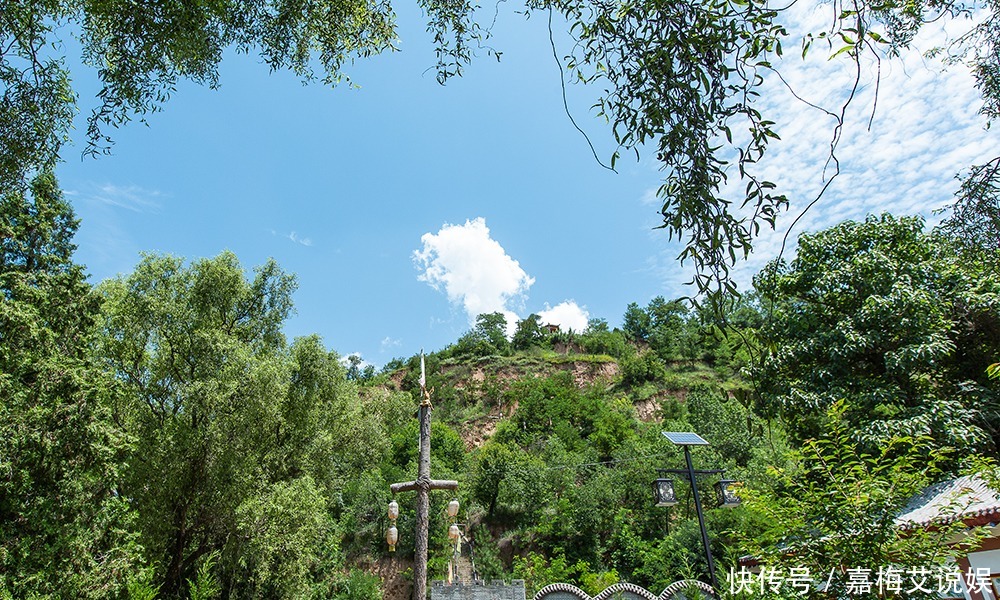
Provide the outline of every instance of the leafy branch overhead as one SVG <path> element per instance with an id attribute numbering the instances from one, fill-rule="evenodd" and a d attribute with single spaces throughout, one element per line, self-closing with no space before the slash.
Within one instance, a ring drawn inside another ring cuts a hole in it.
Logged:
<path id="1" fill-rule="evenodd" d="M 606 84 L 606 91 L 596 105 L 598 113 L 609 120 L 613 134 L 621 149 L 639 152 L 651 146 L 667 175 L 657 194 L 662 202 L 663 228 L 686 241 L 680 260 L 691 260 L 698 269 L 696 283 L 700 289 L 734 289 L 727 277 L 727 266 L 748 254 L 762 224 L 773 226 L 777 214 L 788 205 L 786 197 L 775 192 L 775 184 L 755 177 L 752 166 L 763 156 L 770 140 L 779 138 L 772 123 L 753 106 L 770 56 L 780 55 L 785 29 L 777 19 L 779 13 L 763 5 L 714 0 L 707 2 L 639 2 L 617 5 L 584 2 L 543 2 L 537 7 L 560 11 L 568 20 L 577 44 L 568 60 L 570 69 L 581 82 Z M 750 139 L 738 149 L 739 176 L 747 180 L 746 198 L 738 203 L 753 210 L 749 219 L 730 209 L 731 202 L 720 195 L 727 178 L 727 161 L 721 140 L 734 144 L 734 129 L 748 128 Z"/>
<path id="2" fill-rule="evenodd" d="M 984 102 L 981 113 L 993 119 L 1000 96 L 1000 57 L 995 50 L 1000 27 L 996 2 L 983 2 L 971 7 L 955 2 L 833 1 L 826 32 L 793 31 L 792 4 L 736 0 L 683 1 L 651 0 L 607 3 L 587 0 L 536 0 L 534 9 L 556 11 L 564 16 L 576 43 L 565 60 L 577 81 L 601 85 L 603 92 L 594 109 L 608 121 L 619 148 L 612 157 L 612 167 L 622 151 L 654 151 L 665 176 L 657 195 L 661 202 L 662 228 L 685 244 L 678 259 L 693 263 L 696 273 L 694 282 L 699 292 L 735 292 L 729 268 L 748 255 L 762 229 L 774 228 L 778 215 L 788 209 L 790 199 L 778 189 L 778 182 L 760 177 L 760 164 L 772 140 L 779 139 L 780 126 L 775 115 L 764 114 L 760 100 L 764 84 L 772 80 L 788 86 L 779 69 L 783 42 L 801 37 L 803 59 L 816 43 L 825 44 L 831 59 L 842 55 L 856 64 L 853 87 L 843 91 L 844 103 L 835 109 L 819 108 L 834 118 L 828 164 L 821 166 L 827 181 L 815 199 L 799 199 L 807 208 L 816 203 L 839 171 L 836 154 L 847 109 L 860 85 L 861 62 L 866 55 L 878 60 L 896 55 L 909 46 L 922 25 L 945 16 L 969 18 L 968 32 L 952 40 L 947 49 L 946 63 L 966 63 L 973 71 Z M 996 187 L 982 184 L 995 172 L 995 160 L 970 172 L 956 209 L 979 202 Z M 729 178 L 737 178 L 741 185 L 727 188 Z"/>
<path id="3" fill-rule="evenodd" d="M 748 255 L 761 231 L 772 227 L 791 203 L 774 182 L 761 176 L 760 162 L 780 132 L 780 123 L 762 110 L 761 91 L 767 81 L 785 82 L 779 70 L 783 42 L 802 37 L 802 56 L 819 42 L 826 45 L 831 56 L 855 61 L 859 78 L 862 57 L 888 58 L 908 47 L 922 26 L 943 16 L 968 18 L 969 28 L 938 51 L 947 63 L 964 63 L 972 70 L 984 102 L 981 112 L 992 120 L 1000 105 L 999 0 L 986 0 L 969 5 L 951 0 L 837 0 L 830 4 L 829 25 L 821 32 L 792 31 L 791 4 L 778 7 L 754 0 L 528 0 L 525 11 L 562 15 L 575 44 L 564 59 L 571 79 L 602 88 L 595 112 L 606 120 L 618 148 L 611 157 L 612 169 L 623 152 L 654 153 L 665 175 L 658 193 L 663 230 L 684 242 L 679 258 L 694 265 L 697 291 L 735 291 L 729 268 Z M 127 0 L 52 1 L 48 2 L 0 2 L 0 185 L 24 190 L 32 175 L 57 161 L 76 109 L 76 99 L 59 41 L 71 32 L 81 40 L 84 64 L 96 69 L 102 85 L 88 123 L 89 152 L 105 152 L 112 142 L 108 130 L 161 109 L 181 78 L 215 87 L 224 50 L 258 53 L 272 70 L 289 69 L 306 80 L 319 79 L 331 85 L 347 79 L 344 68 L 355 60 L 396 48 L 397 38 L 392 4 L 362 0 L 322 0 L 306 3 L 271 0 L 182 3 L 152 0 L 138 10 Z M 490 31 L 478 23 L 477 6 L 467 0 L 420 0 L 437 53 L 436 76 L 441 83 L 461 73 Z M 963 203 L 976 205 L 978 190 L 991 190 L 996 161 L 983 156 L 985 166 L 975 167 L 961 192 Z M 840 107 L 825 111 L 836 120 L 831 136 L 828 173 L 838 173 L 836 153 L 847 108 L 860 82 L 856 77 Z M 729 179 L 739 180 L 739 187 L 728 188 Z"/>
<path id="4" fill-rule="evenodd" d="M 113 141 L 107 131 L 162 109 L 182 78 L 214 88 L 219 84 L 219 67 L 225 49 L 258 53 L 271 70 L 288 69 L 308 81 L 318 78 L 331 86 L 347 79 L 344 65 L 394 48 L 397 41 L 393 9 L 389 3 L 360 0 L 323 0 L 307 3 L 264 0 L 249 2 L 234 0 L 200 3 L 144 2 L 141 10 L 128 0 L 90 0 L 86 2 L 0 2 L 0 81 L 3 87 L 0 121 L 0 179 L 4 186 L 23 185 L 35 171 L 56 161 L 76 110 L 76 99 L 64 58 L 50 49 L 62 47 L 62 39 L 72 34 L 81 41 L 83 64 L 96 69 L 102 86 L 97 95 L 98 104 L 88 119 L 88 153 L 106 152 Z M 462 2 L 427 0 L 421 4 L 429 19 L 428 28 L 437 44 L 439 80 L 460 73 L 460 66 L 471 58 L 467 42 L 477 29 L 471 21 L 472 6 Z"/>

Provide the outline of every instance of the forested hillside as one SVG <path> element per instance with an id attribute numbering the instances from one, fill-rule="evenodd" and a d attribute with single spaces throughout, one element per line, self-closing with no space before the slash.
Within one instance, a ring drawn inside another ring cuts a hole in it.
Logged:
<path id="1" fill-rule="evenodd" d="M 796 259 L 771 264 L 757 276 L 755 292 L 699 306 L 659 297 L 628 304 L 620 318 L 592 319 L 584 332 L 552 330 L 535 315 L 522 320 L 508 339 L 502 314 L 481 314 L 468 334 L 426 357 L 427 384 L 433 403 L 432 471 L 435 478 L 458 480 L 462 523 L 480 579 L 524 578 L 531 590 L 555 581 L 572 582 L 592 593 L 620 580 L 658 590 L 679 578 L 707 578 L 688 484 L 676 481 L 681 503 L 671 508 L 654 508 L 649 487 L 659 468 L 680 468 L 684 455 L 660 431 L 696 431 L 711 444 L 694 452 L 698 468 L 719 469 L 742 484 L 743 507 L 706 511 L 720 574 L 748 553 L 764 564 L 795 564 L 824 573 L 844 564 L 933 565 L 948 560 L 943 530 L 904 535 L 891 519 L 914 493 L 939 478 L 969 469 L 988 470 L 998 450 L 998 384 L 986 374 L 1000 356 L 1000 277 L 995 249 L 968 248 L 919 220 L 881 215 L 801 237 Z M 270 261 L 248 274 L 233 254 L 194 260 L 148 254 L 131 273 L 92 287 L 73 258 L 74 219 L 51 177 L 42 175 L 28 193 L 3 196 L 0 270 L 0 598 L 405 598 L 413 541 L 413 497 L 400 495 L 399 550 L 391 555 L 383 540 L 390 483 L 413 479 L 416 472 L 419 356 L 393 360 L 380 371 L 336 355 L 316 336 L 287 341 L 281 330 L 292 305 L 295 278 Z M 431 574 L 441 578 L 450 555 L 444 493 L 431 493 Z M 711 499 L 713 478 L 703 479 L 703 496 Z"/>

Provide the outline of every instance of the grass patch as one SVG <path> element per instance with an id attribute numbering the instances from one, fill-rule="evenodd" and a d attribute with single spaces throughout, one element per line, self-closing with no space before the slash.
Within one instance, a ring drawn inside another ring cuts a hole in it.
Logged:
<path id="1" fill-rule="evenodd" d="M 660 382 L 661 389 L 672 390 L 688 389 L 700 384 L 712 383 L 721 384 L 723 379 L 717 371 L 704 363 L 695 363 L 668 367 L 667 371 Z"/>
<path id="2" fill-rule="evenodd" d="M 606 354 L 561 354 L 553 352 L 548 352 L 543 357 L 545 361 L 551 364 L 585 363 L 598 364 L 604 364 L 617 362 L 615 358 Z"/>

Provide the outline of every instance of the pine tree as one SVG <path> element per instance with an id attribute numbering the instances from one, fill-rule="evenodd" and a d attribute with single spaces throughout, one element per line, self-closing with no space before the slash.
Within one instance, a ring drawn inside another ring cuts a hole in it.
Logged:
<path id="1" fill-rule="evenodd" d="M 100 304 L 87 282 L 82 266 L 74 263 L 72 239 L 78 224 L 68 203 L 63 200 L 54 175 L 45 171 L 34 177 L 29 193 L 9 192 L 0 199 L 0 396 L 0 541 L 0 597 L 105 598 L 119 596 L 138 552 L 128 528 L 130 517 L 127 502 L 116 493 L 117 463 L 126 444 L 107 411 L 111 383 L 88 358 L 88 346 Z"/>

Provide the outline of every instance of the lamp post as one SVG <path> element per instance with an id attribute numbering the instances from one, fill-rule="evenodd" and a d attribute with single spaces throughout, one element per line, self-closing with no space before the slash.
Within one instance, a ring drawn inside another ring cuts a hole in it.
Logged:
<path id="1" fill-rule="evenodd" d="M 696 475 L 723 474 L 724 470 L 698 470 L 694 469 L 689 446 L 708 446 L 708 442 L 696 434 L 688 432 L 661 432 L 667 439 L 684 450 L 687 469 L 661 469 L 662 472 L 685 475 L 691 484 L 703 545 L 705 551 L 712 587 L 717 590 L 718 584 L 700 497 L 696 481 Z M 660 478 L 653 481 L 654 503 L 657 507 L 671 506 L 678 503 L 672 479 Z M 730 480 L 721 480 L 716 486 L 721 505 L 731 507 L 739 504 L 739 499 L 731 489 L 736 482 Z"/>
<path id="2" fill-rule="evenodd" d="M 434 490 L 457 490 L 459 482 L 452 480 L 431 480 L 430 473 L 431 403 L 430 394 L 426 388 L 426 377 L 423 353 L 421 356 L 421 374 L 420 378 L 421 400 L 418 410 L 419 434 L 418 475 L 414 481 L 396 483 L 390 484 L 390 490 L 393 495 L 407 491 L 417 491 L 415 546 L 413 576 L 415 600 L 426 600 L 426 583 L 428 552 L 429 491 Z M 389 505 L 390 527 L 386 534 L 386 540 L 390 547 L 390 551 L 394 551 L 399 532 L 395 526 L 395 515 L 398 516 L 398 504 L 393 500 Z M 454 506 L 449 502 L 449 512 L 454 509 L 456 515 L 458 510 L 458 502 L 453 500 Z"/>

